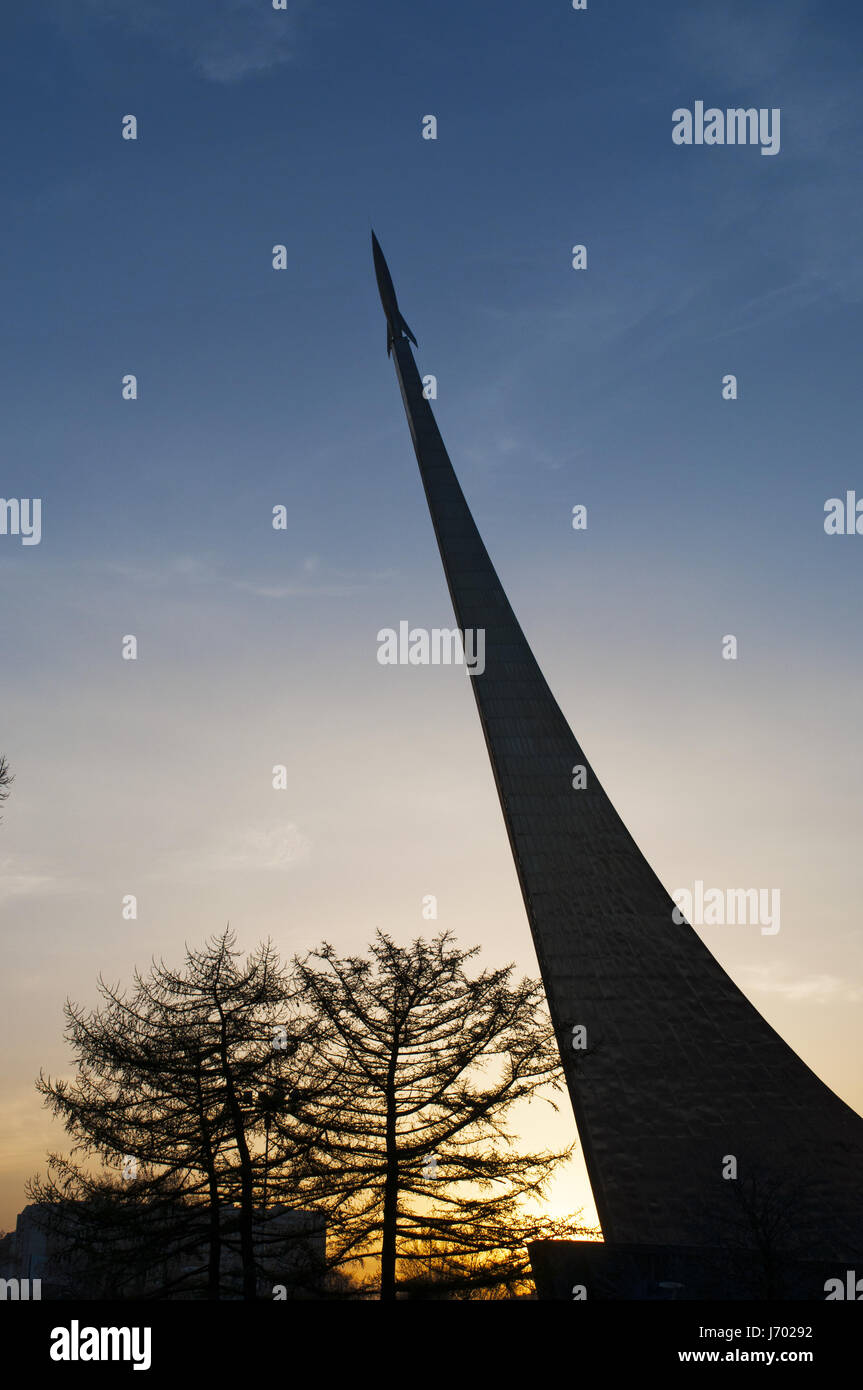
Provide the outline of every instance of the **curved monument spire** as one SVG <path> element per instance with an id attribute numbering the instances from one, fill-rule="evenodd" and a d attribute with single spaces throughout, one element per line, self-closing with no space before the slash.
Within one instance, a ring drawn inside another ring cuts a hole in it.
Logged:
<path id="1" fill-rule="evenodd" d="M 674 921 L 675 904 L 647 862 L 603 789 L 542 675 L 479 535 L 423 390 L 386 262 L 373 233 L 374 260 L 395 368 L 458 626 L 485 632 L 485 669 L 472 683 L 605 1240 L 616 1243 L 703 1246 L 715 1238 L 712 1221 L 728 1211 L 727 1157 L 735 1157 L 740 1178 L 757 1177 L 764 1191 L 775 1182 L 794 1192 L 795 1217 L 811 1258 L 852 1258 L 863 1250 L 863 1210 L 858 1193 L 863 1163 L 863 1121 L 804 1064 L 734 984 L 689 924 Z M 586 786 L 573 790 L 573 768 L 586 768 Z M 586 1029 L 586 1051 L 572 1048 L 577 1027 Z"/>

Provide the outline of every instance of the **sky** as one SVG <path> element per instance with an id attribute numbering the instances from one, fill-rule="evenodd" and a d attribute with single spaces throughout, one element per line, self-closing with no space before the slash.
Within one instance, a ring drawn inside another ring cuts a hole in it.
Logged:
<path id="1" fill-rule="evenodd" d="M 422 897 L 438 898 L 438 922 L 491 966 L 538 972 L 473 700 L 458 668 L 380 666 L 376 633 L 386 626 L 452 626 L 451 609 L 390 361 L 369 246 L 375 226 L 424 372 L 437 377 L 436 418 L 487 546 L 552 689 L 614 804 L 669 891 L 697 882 L 781 890 L 781 931 L 769 936 L 752 925 L 699 928 L 720 963 L 809 1065 L 853 1107 L 863 1109 L 863 972 L 858 887 L 863 761 L 859 722 L 862 536 L 825 534 L 824 503 L 863 486 L 859 455 L 859 349 L 862 290 L 860 6 L 792 0 L 549 3 L 294 3 L 274 12 L 270 0 L 48 0 L 7 15 L 0 67 L 3 120 L 3 498 L 41 498 L 41 542 L 0 534 L 0 745 L 17 777 L 0 826 L 1 1017 L 0 1225 L 10 1226 L 47 1151 L 66 1146 L 32 1086 L 39 1069 L 68 1075 L 63 999 L 95 1005 L 98 974 L 116 982 L 232 923 L 245 950 L 269 935 L 286 957 L 328 940 L 344 953 L 362 950 L 379 926 L 402 942 L 429 932 Z M 672 114 L 695 105 L 781 110 L 781 149 L 674 144 Z M 523 1122 L 531 1142 L 566 1145 L 575 1136 L 565 1100 L 556 1119 L 536 1105 Z M 556 1215 L 591 1205 L 579 1158 L 550 1195 Z M 738 637 L 738 659 L 722 659 L 725 635 Z M 572 246 L 587 247 L 587 269 L 573 270 Z M 571 527 L 574 505 L 588 507 L 586 530 Z M 138 638 L 137 661 L 121 657 L 128 634 Z M 722 399 L 726 375 L 737 377 L 737 399 Z"/>

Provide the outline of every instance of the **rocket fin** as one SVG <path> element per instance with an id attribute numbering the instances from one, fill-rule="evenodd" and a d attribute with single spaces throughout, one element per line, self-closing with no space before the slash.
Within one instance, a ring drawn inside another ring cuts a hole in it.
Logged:
<path id="1" fill-rule="evenodd" d="M 403 317 L 399 312 L 399 317 L 400 327 L 411 342 L 418 347 L 417 340 Z"/>

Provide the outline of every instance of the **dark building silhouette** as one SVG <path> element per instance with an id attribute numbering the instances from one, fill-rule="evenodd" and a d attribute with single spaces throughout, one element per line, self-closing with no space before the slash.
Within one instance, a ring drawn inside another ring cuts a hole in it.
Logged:
<path id="1" fill-rule="evenodd" d="M 804 1064 L 735 985 L 688 923 L 673 920 L 674 903 L 647 862 L 603 789 L 542 675 L 479 535 L 423 390 L 387 266 L 373 235 L 374 262 L 399 385 L 458 626 L 485 632 L 485 669 L 471 680 L 552 1017 L 606 1245 L 536 1250 L 534 1264 L 540 1290 L 560 1292 L 579 1271 L 608 1297 L 660 1297 L 663 1284 L 683 1296 L 734 1295 L 758 1250 L 761 1296 L 823 1297 L 820 1266 L 790 1274 L 784 1285 L 777 1270 L 803 1258 L 842 1265 L 863 1257 L 863 1216 L 859 1177 L 863 1167 L 863 1121 Z M 729 1156 L 736 1160 L 738 1180 L 723 1178 Z M 586 785 L 573 789 L 574 768 L 585 768 Z M 577 1028 L 586 1030 L 584 1051 L 573 1048 Z"/>
<path id="2" fill-rule="evenodd" d="M 207 1212 L 202 1211 L 196 1234 L 179 1245 L 170 1226 L 170 1216 L 155 1206 L 150 1214 L 144 1212 L 126 1241 L 127 1259 L 116 1243 L 100 1242 L 98 1231 L 83 1219 L 82 1203 L 69 1203 L 62 1207 L 31 1203 L 16 1218 L 16 1229 L 0 1240 L 0 1300 L 101 1300 L 125 1298 L 197 1299 L 207 1297 Z M 255 1210 L 253 1230 L 259 1299 L 306 1297 L 320 1289 L 326 1267 L 326 1222 L 324 1214 L 278 1206 Z M 226 1300 L 243 1298 L 243 1285 L 239 1241 L 240 1208 L 226 1203 L 221 1210 L 222 1255 L 220 1265 L 220 1297 Z"/>

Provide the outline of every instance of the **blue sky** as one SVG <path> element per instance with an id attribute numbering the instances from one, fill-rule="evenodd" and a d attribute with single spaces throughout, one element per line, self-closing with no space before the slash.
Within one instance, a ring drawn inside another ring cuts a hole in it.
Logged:
<path id="1" fill-rule="evenodd" d="M 771 1021 L 842 1096 L 860 1106 L 861 962 L 856 901 L 863 753 L 854 731 L 859 717 L 862 538 L 824 536 L 824 501 L 863 484 L 859 460 L 861 13 L 853 4 L 590 2 L 584 14 L 564 4 L 296 5 L 275 13 L 264 0 L 52 1 L 8 17 L 0 65 L 4 126 L 3 496 L 43 498 L 43 542 L 34 548 L 0 536 L 4 667 L 0 743 L 18 776 L 0 833 L 9 1023 L 4 1221 L 15 1211 L 50 1134 L 31 1084 L 39 1065 L 64 1066 L 60 1011 L 66 992 L 90 1000 L 97 971 L 117 976 L 233 920 L 246 946 L 271 933 L 287 953 L 329 939 L 355 950 L 381 925 L 398 936 L 421 932 L 420 896 L 438 891 L 442 924 L 533 974 L 536 967 L 472 703 L 457 672 L 379 668 L 374 634 L 400 620 L 448 626 L 450 610 L 385 341 L 368 241 L 375 225 L 425 372 L 438 376 L 437 418 L 485 539 L 554 691 L 618 808 L 669 889 L 697 879 L 782 886 L 783 932 L 704 938 Z M 672 111 L 695 103 L 782 109 L 782 151 L 674 146 Z M 130 891 L 140 896 L 139 922 L 120 922 L 118 903 Z M 736 665 L 718 656 L 725 632 L 741 640 Z M 120 638 L 138 635 L 139 662 L 120 661 Z M 288 793 L 271 790 L 272 764 L 289 766 Z M 588 504 L 588 532 L 572 533 L 571 507 Z M 572 244 L 588 245 L 588 271 L 571 270 Z M 723 374 L 739 376 L 739 400 L 721 400 Z M 139 400 L 120 399 L 126 372 L 138 375 Z M 138 116 L 138 141 L 120 139 L 124 114 Z M 286 533 L 269 524 L 276 503 L 289 508 Z M 288 247 L 288 269 L 271 269 L 273 244 Z M 438 117 L 438 140 L 420 138 L 427 113 Z"/>

